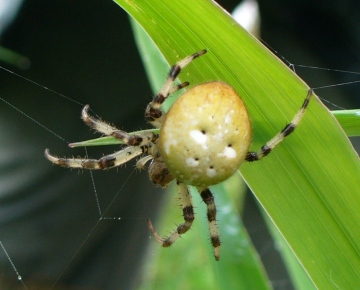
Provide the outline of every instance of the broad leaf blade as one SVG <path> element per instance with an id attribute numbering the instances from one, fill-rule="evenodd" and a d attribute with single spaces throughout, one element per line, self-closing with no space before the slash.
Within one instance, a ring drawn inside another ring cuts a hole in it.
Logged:
<path id="1" fill-rule="evenodd" d="M 269 156 L 256 164 L 244 164 L 241 168 L 242 175 L 264 208 L 283 235 L 318 288 L 323 289 L 360 289 L 360 202 L 359 187 L 360 165 L 358 157 L 336 120 L 318 100 L 314 97 L 300 127 Z M 169 62 L 174 63 L 181 58 L 206 47 L 209 53 L 191 65 L 180 78 L 195 84 L 213 80 L 222 80 L 234 87 L 243 98 L 252 120 L 253 130 L 253 142 L 250 150 L 256 150 L 279 131 L 293 116 L 299 108 L 308 90 L 305 84 L 255 39 L 236 24 L 231 18 L 212 2 L 206 1 L 133 1 L 117 0 L 117 2 L 135 18 L 151 37 Z"/>

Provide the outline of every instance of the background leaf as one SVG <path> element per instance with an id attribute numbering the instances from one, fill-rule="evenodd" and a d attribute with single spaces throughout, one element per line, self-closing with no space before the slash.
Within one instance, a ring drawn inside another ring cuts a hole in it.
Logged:
<path id="1" fill-rule="evenodd" d="M 334 111 L 332 112 L 338 121 L 341 125 L 348 137 L 349 136 L 360 136 L 360 109 L 355 109 L 357 110 L 340 110 Z"/>

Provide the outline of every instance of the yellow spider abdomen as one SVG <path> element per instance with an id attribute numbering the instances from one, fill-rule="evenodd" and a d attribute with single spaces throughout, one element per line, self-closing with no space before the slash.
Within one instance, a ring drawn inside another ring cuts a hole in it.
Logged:
<path id="1" fill-rule="evenodd" d="M 251 128 L 249 118 L 245 107 L 240 97 L 233 88 L 223 82 L 211 82 L 193 87 L 181 96 L 171 107 L 162 126 L 158 144 L 162 157 L 170 172 L 181 182 L 199 187 L 205 187 L 219 183 L 229 178 L 238 168 L 245 159 L 249 147 L 251 136 Z"/>

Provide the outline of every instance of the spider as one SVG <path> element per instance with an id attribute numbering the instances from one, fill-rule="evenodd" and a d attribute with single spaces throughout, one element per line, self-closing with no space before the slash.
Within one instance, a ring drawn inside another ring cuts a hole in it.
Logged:
<path id="1" fill-rule="evenodd" d="M 99 133 L 119 139 L 128 146 L 121 150 L 98 159 L 60 158 L 51 155 L 48 149 L 44 150 L 46 158 L 55 164 L 65 167 L 87 169 L 107 169 L 119 166 L 138 156 L 143 156 L 136 162 L 137 168 L 144 168 L 149 161 L 148 174 L 154 184 L 165 188 L 172 180 L 176 180 L 182 206 L 184 222 L 180 225 L 166 237 L 161 237 L 155 230 L 150 220 L 147 221 L 150 231 L 158 242 L 164 247 L 169 247 L 183 234 L 191 228 L 194 218 L 194 213 L 189 186 L 195 186 L 207 208 L 207 217 L 209 225 L 209 230 L 215 259 L 220 260 L 220 240 L 216 217 L 216 206 L 209 186 L 222 182 L 232 176 L 242 163 L 246 161 L 258 161 L 267 155 L 297 127 L 301 120 L 313 93 L 310 89 L 304 102 L 289 124 L 256 152 L 248 152 L 251 139 L 251 127 L 249 117 L 245 107 L 240 97 L 233 88 L 223 82 L 215 81 L 202 84 L 195 86 L 188 90 L 178 98 L 166 114 L 161 108 L 163 102 L 173 93 L 189 85 L 189 81 L 174 86 L 175 80 L 182 70 L 195 59 L 205 54 L 207 50 L 202 50 L 181 60 L 172 67 L 160 91 L 148 105 L 145 111 L 145 117 L 147 121 L 160 130 L 159 134 L 147 131 L 143 131 L 134 135 L 121 130 L 89 115 L 89 105 L 85 106 L 82 111 L 82 118 L 85 123 Z"/>

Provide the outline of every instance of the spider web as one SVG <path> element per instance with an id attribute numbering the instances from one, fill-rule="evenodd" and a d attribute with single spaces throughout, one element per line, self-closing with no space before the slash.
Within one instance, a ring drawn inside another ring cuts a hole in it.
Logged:
<path id="1" fill-rule="evenodd" d="M 60 267 L 56 269 L 53 281 L 47 281 L 54 288 L 60 279 L 66 278 L 67 273 L 82 255 L 86 255 L 89 246 L 94 247 L 93 239 L 106 238 L 100 233 L 109 231 L 112 227 L 114 232 L 124 231 L 124 237 L 119 236 L 113 240 L 126 240 L 127 233 L 122 228 L 131 227 L 135 228 L 132 235 L 143 241 L 139 245 L 144 245 L 149 237 L 149 232 L 146 226 L 146 219 L 154 208 L 150 206 L 153 202 L 159 202 L 160 196 L 150 196 L 156 190 L 147 188 L 144 181 L 147 177 L 142 176 L 141 181 L 135 171 L 133 164 L 121 169 L 105 172 L 79 171 L 79 172 L 67 170 L 63 173 L 44 160 L 43 151 L 45 147 L 41 148 L 39 144 L 35 144 L 35 149 L 32 156 L 21 156 L 29 162 L 34 162 L 37 158 L 48 172 L 56 171 L 60 174 L 47 174 L 54 186 L 60 189 L 58 196 L 56 190 L 49 190 L 45 195 L 53 195 L 56 203 L 62 193 L 65 197 L 65 203 L 71 203 L 72 198 L 66 196 L 79 194 L 74 191 L 68 192 L 69 188 L 61 190 L 61 183 L 80 184 L 81 196 L 72 201 L 80 214 L 71 217 L 69 227 L 76 231 L 76 224 L 80 224 L 84 229 L 78 231 L 82 234 L 69 234 L 61 259 Z M 64 153 L 71 156 L 71 150 L 65 145 L 70 142 L 55 131 L 44 121 L 39 121 L 30 114 L 26 113 L 25 109 L 20 109 L 20 105 L 14 105 L 1 97 L 0 100 L 15 112 L 14 118 L 24 117 L 25 121 L 31 123 L 46 136 L 58 140 L 62 145 Z M 32 289 L 22 279 L 18 271 L 26 273 L 28 268 L 21 262 L 16 262 L 19 256 L 11 253 L 13 250 L 8 241 L 4 236 L 0 238 L 2 248 L 13 270 L 25 289 Z M 98 148 L 80 149 L 80 156 L 102 156 Z M 119 203 L 128 204 L 130 199 L 134 199 L 139 206 L 144 209 L 144 214 L 138 211 L 131 210 L 131 204 L 127 210 Z M 141 247 L 134 250 L 133 255 L 140 257 L 144 251 Z M 18 240 L 25 240 L 28 232 L 23 230 L 24 238 L 20 230 L 18 234 Z M 57 239 L 57 233 L 48 230 L 47 236 Z M 79 112 L 71 119 L 75 122 L 80 122 Z M 108 147 L 101 150 L 110 153 L 117 149 Z M 64 216 L 68 215 L 68 211 L 65 207 L 59 214 Z M 89 135 L 88 139 L 92 137 L 84 124 L 82 129 Z M 25 250 L 31 242 L 22 242 L 22 246 Z M 66 97 L 65 102 L 72 103 L 79 103 Z M 41 217 L 38 223 L 45 223 L 47 218 Z M 28 210 L 40 210 L 35 203 L 33 208 Z M 108 264 L 114 264 L 117 258 L 114 252 L 114 261 Z M 120 198 L 124 191 L 128 197 Z M 40 177 L 35 174 L 34 179 Z M 41 90 L 46 88 L 40 85 Z M 112 241 L 110 236 L 107 241 Z M 3 269 L 9 268 L 3 265 Z M 3 284 L 8 287 L 7 282 Z M 90 210 L 90 214 L 85 212 Z M 54 223 L 55 228 L 58 223 Z M 57 260 L 54 256 L 53 261 Z M 138 182 L 139 186 L 135 187 Z M 94 241 L 98 243 L 102 241 Z"/>
<path id="2" fill-rule="evenodd" d="M 11 91 L 13 95 L 27 99 L 31 106 L 27 105 L 22 99 L 13 101 L 10 94 L 0 98 L 4 105 L 4 114 L 14 122 L 10 132 L 14 132 L 23 123 L 32 128 L 30 133 L 9 138 L 9 142 L 16 138 L 17 143 L 26 143 L 23 149 L 26 154 L 22 154 L 18 157 L 33 164 L 39 162 L 41 168 L 46 168 L 29 177 L 29 191 L 36 187 L 32 185 L 31 178 L 38 178 L 47 171 L 44 178 L 48 180 L 47 185 L 52 184 L 54 190 L 46 193 L 52 194 L 55 202 L 65 196 L 68 202 L 74 202 L 73 206 L 78 209 L 78 213 L 70 217 L 71 225 L 77 233 L 70 233 L 64 252 L 59 245 L 53 244 L 54 250 L 67 254 L 59 259 L 64 260 L 60 267 L 48 265 L 49 270 L 57 273 L 49 285 L 55 288 L 61 283 L 72 280 L 66 274 L 75 267 L 85 271 L 89 268 L 79 262 L 81 257 L 95 251 L 100 251 L 99 257 L 104 258 L 97 263 L 102 267 L 109 264 L 108 268 L 116 267 L 117 259 L 130 255 L 129 260 L 142 258 L 149 234 L 145 221 L 148 216 L 154 216 L 161 203 L 161 197 L 152 187 L 150 182 L 138 182 L 139 173 L 134 174 L 133 166 L 105 172 L 79 172 L 53 167 L 43 158 L 43 150 L 49 146 L 52 152 L 62 156 L 76 155 L 97 157 L 115 150 L 109 147 L 80 149 L 74 153 L 66 147 L 67 143 L 93 137 L 78 117 L 82 106 L 91 100 L 77 88 L 77 83 L 67 79 L 74 87 L 63 95 L 58 93 L 54 94 L 46 87 L 32 83 L 26 84 L 15 75 L 6 86 L 13 86 L 17 88 Z M 142 96 L 150 95 L 148 88 L 139 91 L 140 83 L 145 87 L 146 80 L 138 78 L 128 62 L 119 67 L 103 68 L 96 66 L 94 75 L 106 69 L 119 75 L 118 79 L 127 79 L 119 84 L 116 93 L 110 93 L 108 80 L 99 80 L 101 87 L 92 86 L 90 90 L 101 96 L 94 105 L 98 107 L 95 111 L 109 121 L 114 120 L 120 125 L 129 123 L 118 117 L 128 111 L 134 114 L 130 117 L 140 121 L 121 129 L 128 130 L 138 129 L 138 125 L 147 128 L 141 121 L 145 104 L 151 99 Z M 3 269 L 8 268 L 16 277 L 17 283 L 25 289 L 32 289 L 32 281 L 20 278 L 29 270 L 29 264 L 22 262 L 14 251 L 15 247 L 5 241 L 6 231 L 0 234 L 0 245 L 8 264 L 1 264 Z M 96 247 L 102 241 L 93 241 L 99 231 L 116 232 L 124 232 L 123 236 L 114 234 L 105 237 L 114 261 L 105 260 L 107 251 L 99 246 L 100 250 Z M 20 255 L 24 259 L 32 257 L 25 253 L 32 245 L 30 241 L 41 241 L 42 235 L 26 242 L 26 231 L 20 229 L 18 236 L 25 251 Z M 317 90 L 342 86 L 357 82 L 356 80 L 339 84 L 329 83 L 313 84 Z M 76 199 L 72 199 L 71 195 L 76 195 L 76 190 L 66 191 L 75 183 L 81 183 L 81 195 Z M 120 281 L 135 271 L 137 264 L 127 266 L 131 269 L 123 272 L 122 276 L 117 277 Z M 129 238 L 131 242 L 118 246 L 122 251 L 117 253 L 112 243 Z M 133 106 L 127 106 L 128 100 L 135 95 L 140 96 Z M 56 231 L 48 228 L 59 224 L 55 222 L 46 225 L 49 234 L 56 236 Z M 307 66 L 296 65 L 289 63 L 298 73 Z M 62 87 L 61 81 L 54 81 L 48 87 Z M 66 216 L 68 207 L 60 208 L 60 216 Z M 355 75 L 360 73 L 331 70 L 333 72 Z M 126 86 L 130 91 L 121 96 L 117 96 Z M 90 271 L 95 276 L 103 273 L 98 270 Z M 120 109 L 110 104 L 126 104 Z M 49 259 L 55 263 L 59 256 L 55 255 Z M 121 63 L 121 59 L 128 58 L 122 54 L 116 62 Z M 70 184 L 66 190 L 61 190 L 64 183 Z M 124 66 L 131 77 L 125 78 Z M 339 102 L 335 95 L 330 104 Z M 129 228 L 136 228 L 130 236 L 128 233 Z M 89 78 L 88 83 L 92 80 L 91 76 L 86 75 L 81 77 Z M 340 107 L 352 107 L 344 102 Z M 48 221 L 44 218 L 39 218 L 42 224 Z M 31 141 L 35 136 L 43 140 Z M 110 105 L 100 105 L 106 100 Z M 132 204 L 129 209 L 122 204 Z M 56 73 L 52 73 L 52 79 L 56 79 Z M 320 69 L 312 67 L 317 74 Z M 138 240 L 143 240 L 140 244 L 134 243 Z M 43 206 L 39 206 L 41 210 L 46 212 Z M 75 72 L 68 75 L 74 78 Z M 41 96 L 41 99 L 33 97 L 34 95 Z M 23 92 L 18 86 L 25 87 Z M 135 76 L 136 82 L 130 82 Z M 72 136 L 80 136 L 74 140 Z M 137 66 L 142 67 L 138 60 Z M 94 63 L 89 58 L 88 63 Z M 142 181 L 147 177 L 142 175 Z M 44 251 L 45 256 L 50 251 Z M 43 115 L 50 114 L 51 118 Z M 92 213 L 89 217 L 87 210 Z M 266 248 L 262 255 L 266 255 Z M 141 207 L 140 211 L 134 210 Z M 126 196 L 125 200 L 120 196 Z M 53 203 L 49 201 L 46 205 Z M 110 276 L 106 280 L 111 280 Z"/>
<path id="3" fill-rule="evenodd" d="M 47 87 L 22 80 L 16 75 L 3 71 L 1 94 L 1 116 L 7 123 L 1 122 L 1 132 L 5 132 L 1 142 L 0 172 L 2 177 L 1 216 L 3 224 L 0 239 L 2 248 L 1 261 L 0 288 L 18 288 L 31 289 L 35 287 L 57 289 L 62 285 L 75 285 L 108 289 L 122 287 L 129 289 L 136 276 L 149 239 L 149 231 L 146 224 L 147 217 L 154 217 L 162 196 L 155 187 L 151 186 L 145 173 L 134 172 L 134 163 L 130 163 L 118 170 L 110 170 L 106 172 L 72 171 L 53 166 L 42 156 L 46 147 L 59 156 L 85 156 L 100 157 L 104 154 L 111 153 L 119 148 L 112 146 L 104 148 L 71 149 L 66 146 L 70 142 L 90 139 L 95 136 L 79 118 L 83 105 L 88 102 L 101 115 L 130 131 L 148 127 L 143 118 L 144 108 L 151 95 L 133 42 L 130 27 L 127 23 L 126 50 L 131 47 L 134 51 L 129 58 L 118 55 L 118 47 L 124 47 L 122 40 L 117 40 L 117 33 L 112 36 L 111 29 L 96 40 L 100 43 L 103 37 L 114 40 L 112 46 L 104 48 L 113 59 L 96 60 L 101 52 L 69 51 L 70 47 L 65 46 L 58 48 L 59 57 L 73 55 L 72 59 L 66 58 L 56 64 L 51 64 L 41 55 L 34 57 L 36 48 L 27 43 L 26 50 L 33 64 L 31 70 L 20 73 L 28 80 L 40 80 Z M 62 12 L 72 14 L 70 18 L 77 19 L 76 10 L 59 11 L 57 7 L 45 7 L 54 14 L 53 24 L 48 23 L 53 29 L 57 20 L 61 22 Z M 104 18 L 122 12 L 111 2 L 107 8 L 103 8 Z M 76 27 L 66 27 L 74 31 L 67 34 L 67 39 L 78 38 L 82 31 L 76 31 Z M 128 20 L 123 11 L 123 18 L 111 23 L 122 27 Z M 60 88 L 64 95 L 56 94 L 48 88 Z M 40 15 L 41 28 L 48 20 L 44 15 Z M 81 74 L 76 77 L 76 66 L 81 66 Z M 41 50 L 51 43 L 43 40 Z M 30 15 L 24 15 L 22 20 L 28 23 Z M 120 109 L 112 105 L 120 102 L 124 104 Z M 45 32 L 38 31 L 40 43 Z M 66 69 L 59 73 L 62 61 Z M 8 176 L 12 176 L 18 180 L 4 180 Z M 92 17 L 83 21 L 95 22 Z M 88 3 L 93 9 L 96 3 Z M 143 76 L 133 83 L 139 74 Z M 105 76 L 100 71 L 108 71 Z"/>

